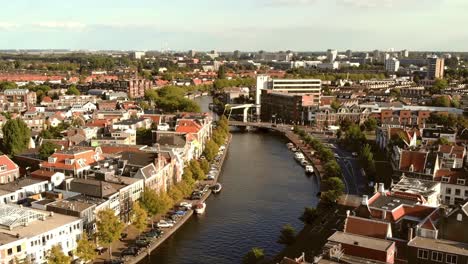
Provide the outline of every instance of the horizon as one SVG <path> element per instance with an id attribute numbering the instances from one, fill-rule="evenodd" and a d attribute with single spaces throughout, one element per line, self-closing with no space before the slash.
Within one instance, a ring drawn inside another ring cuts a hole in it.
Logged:
<path id="1" fill-rule="evenodd" d="M 468 35 L 463 26 L 466 22 L 464 11 L 468 9 L 468 2 L 461 0 L 426 0 L 251 0 L 240 0 L 235 3 L 226 1 L 202 0 L 195 2 L 184 0 L 176 0 L 169 3 L 144 0 L 127 1 L 121 0 L 104 0 L 96 2 L 88 0 L 64 2 L 56 0 L 33 1 L 27 0 L 20 2 L 9 2 L 2 4 L 3 15 L 0 19 L 0 49 L 16 50 L 39 49 L 104 50 L 216 50 L 220 51 L 249 50 L 277 51 L 282 50 L 306 51 L 331 49 L 344 50 L 389 50 L 392 46 L 395 50 L 465 52 Z"/>

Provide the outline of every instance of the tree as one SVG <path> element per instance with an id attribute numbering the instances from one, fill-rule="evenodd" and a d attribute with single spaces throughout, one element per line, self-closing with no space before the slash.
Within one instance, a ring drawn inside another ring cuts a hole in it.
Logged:
<path id="1" fill-rule="evenodd" d="M 374 160 L 371 146 L 367 143 L 362 149 L 359 157 L 361 165 L 369 178 L 370 179 L 374 179 L 376 173 L 375 162 Z"/>
<path id="2" fill-rule="evenodd" d="M 218 70 L 218 79 L 225 79 L 226 75 L 226 73 L 225 66 L 223 65 L 221 65 Z"/>
<path id="3" fill-rule="evenodd" d="M 219 150 L 219 146 L 212 140 L 210 139 L 205 145 L 205 150 L 204 148 L 203 154 L 208 161 L 212 162 L 216 156 Z"/>
<path id="4" fill-rule="evenodd" d="M 367 119 L 364 123 L 365 129 L 368 131 L 375 131 L 375 128 L 376 130 L 378 123 L 377 125 L 377 120 L 375 118 L 371 117 Z"/>
<path id="5" fill-rule="evenodd" d="M 447 80 L 443 79 L 436 79 L 435 83 L 434 84 L 430 89 L 429 87 L 429 92 L 432 94 L 440 94 L 442 91 L 443 90 L 448 87 L 448 83 Z"/>
<path id="6" fill-rule="evenodd" d="M 164 192 L 157 193 L 155 190 L 149 188 L 145 188 L 145 190 L 142 196 L 141 201 L 141 205 L 146 211 L 150 217 L 152 217 L 158 214 L 166 212 L 171 206 L 173 202 L 169 196 Z"/>
<path id="7" fill-rule="evenodd" d="M 206 175 L 210 170 L 210 166 L 209 162 L 205 159 L 202 159 L 200 162 L 200 166 Z"/>
<path id="8" fill-rule="evenodd" d="M 451 106 L 451 102 L 448 96 L 439 96 L 435 98 L 434 98 L 432 103 L 434 106 L 445 107 L 449 107 Z"/>
<path id="9" fill-rule="evenodd" d="M 287 224 L 282 228 L 280 236 L 277 242 L 280 244 L 291 245 L 295 240 L 295 230 L 291 225 Z"/>
<path id="10" fill-rule="evenodd" d="M 46 159 L 54 153 L 55 153 L 56 150 L 60 150 L 61 148 L 60 146 L 54 143 L 47 141 L 43 143 L 39 149 L 39 155 L 40 159 L 44 160 Z"/>
<path id="11" fill-rule="evenodd" d="M 77 89 L 76 85 L 71 85 L 66 92 L 67 95 L 79 95 L 81 94 L 79 90 Z"/>
<path id="12" fill-rule="evenodd" d="M 331 104 L 332 105 L 330 105 L 333 110 L 338 111 L 338 110 L 341 106 L 340 102 L 339 101 L 335 99 Z"/>
<path id="13" fill-rule="evenodd" d="M 257 264 L 261 263 L 264 259 L 265 258 L 264 251 L 263 249 L 254 247 L 245 255 L 244 256 L 242 262 L 244 264 Z"/>
<path id="14" fill-rule="evenodd" d="M 355 124 L 353 124 L 346 130 L 345 137 L 345 144 L 352 150 L 357 150 L 366 142 L 366 138 L 364 134 L 361 130 L 359 126 Z"/>
<path id="15" fill-rule="evenodd" d="M 58 245 L 54 245 L 48 252 L 46 257 L 47 261 L 48 264 L 69 264 L 71 261 L 71 257 L 66 255 L 62 250 L 62 248 Z"/>
<path id="16" fill-rule="evenodd" d="M 340 123 L 340 130 L 344 131 L 348 130 L 348 129 L 352 124 L 351 120 L 348 118 L 344 118 Z"/>
<path id="17" fill-rule="evenodd" d="M 132 215 L 131 219 L 132 225 L 136 228 L 139 233 L 143 232 L 146 228 L 148 224 L 148 215 L 146 211 L 141 206 L 139 202 L 136 202 L 133 206 L 132 211 Z"/>
<path id="18" fill-rule="evenodd" d="M 302 215 L 299 219 L 305 223 L 306 224 L 312 224 L 318 216 L 319 215 L 316 208 L 314 208 L 306 207 Z"/>
<path id="19" fill-rule="evenodd" d="M 184 198 L 184 194 L 178 187 L 177 189 L 177 185 L 173 186 L 171 186 L 168 191 L 168 195 L 171 199 L 172 201 L 177 202 L 183 199 Z"/>
<path id="20" fill-rule="evenodd" d="M 340 178 L 336 177 L 332 177 L 324 180 L 323 180 L 322 184 L 323 184 L 325 189 L 335 191 L 339 195 L 343 194 L 345 187 L 345 186 L 343 182 Z"/>
<path id="21" fill-rule="evenodd" d="M 189 162 L 189 167 L 192 173 L 192 176 L 194 180 L 201 180 L 205 178 L 205 173 L 204 173 L 202 168 L 201 168 L 200 164 L 197 160 L 193 160 Z"/>
<path id="22" fill-rule="evenodd" d="M 96 245 L 93 241 L 88 239 L 86 232 L 84 232 L 80 239 L 77 242 L 76 255 L 82 260 L 86 262 L 87 262 L 91 261 L 95 259 L 97 255 L 95 250 L 96 246 Z"/>
<path id="23" fill-rule="evenodd" d="M 0 82 L 0 91 L 4 91 L 10 89 L 16 89 L 18 87 L 16 83 L 15 82 L 3 81 L 5 82 Z"/>
<path id="24" fill-rule="evenodd" d="M 97 224 L 97 236 L 100 244 L 104 245 L 109 247 L 109 258 L 112 254 L 112 243 L 118 239 L 119 239 L 124 228 L 124 225 L 115 214 L 115 212 L 111 209 L 106 209 L 98 212 L 96 226 Z"/>
<path id="25" fill-rule="evenodd" d="M 446 138 L 440 137 L 436 142 L 436 144 L 441 145 L 449 145 L 450 143 Z"/>
<path id="26" fill-rule="evenodd" d="M 329 160 L 324 166 L 324 170 L 326 177 L 342 177 L 342 172 L 341 168 L 338 163 L 334 160 Z"/>
<path id="27" fill-rule="evenodd" d="M 31 132 L 29 128 L 23 120 L 19 119 L 9 119 L 4 125 L 2 129 L 3 133 L 3 145 L 7 153 L 13 156 L 20 153 L 28 148 L 29 143 L 31 139 Z"/>

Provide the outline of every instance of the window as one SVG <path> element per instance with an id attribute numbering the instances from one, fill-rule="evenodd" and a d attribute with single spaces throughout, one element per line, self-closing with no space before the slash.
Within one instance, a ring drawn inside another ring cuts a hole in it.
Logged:
<path id="1" fill-rule="evenodd" d="M 17 253 L 21 252 L 21 247 L 19 244 L 17 247 Z"/>
<path id="2" fill-rule="evenodd" d="M 448 188 L 447 186 L 446 190 L 446 194 L 451 194 L 451 188 Z"/>
<path id="3" fill-rule="evenodd" d="M 465 185 L 465 179 L 457 179 L 457 184 L 460 185 Z"/>
<path id="4" fill-rule="evenodd" d="M 448 183 L 450 178 L 448 177 L 442 177 L 442 182 L 447 183 Z"/>
<path id="5" fill-rule="evenodd" d="M 467 197 L 468 197 L 468 190 L 465 190 L 464 192 L 464 196 Z"/>
<path id="6" fill-rule="evenodd" d="M 455 194 L 456 196 L 460 196 L 461 194 L 461 190 L 459 189 L 455 189 Z"/>
<path id="7" fill-rule="evenodd" d="M 431 256 L 432 261 L 441 262 L 443 261 L 443 253 L 435 251 L 432 252 L 432 258 Z"/>
<path id="8" fill-rule="evenodd" d="M 10 247 L 7 251 L 8 256 L 9 255 L 12 255 L 13 253 L 13 249 L 11 248 Z"/>
<path id="9" fill-rule="evenodd" d="M 429 250 L 418 249 L 418 258 L 421 259 L 428 259 L 429 252 L 427 251 Z"/>
<path id="10" fill-rule="evenodd" d="M 456 264 L 457 262 L 457 256 L 455 255 L 447 254 L 446 257 L 446 263 L 452 264 Z"/>

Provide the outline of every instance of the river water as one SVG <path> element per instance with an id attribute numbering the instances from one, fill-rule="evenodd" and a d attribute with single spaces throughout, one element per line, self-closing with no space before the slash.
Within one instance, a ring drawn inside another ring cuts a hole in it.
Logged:
<path id="1" fill-rule="evenodd" d="M 201 216 L 194 216 L 171 237 L 162 244 L 144 263 L 190 264 L 201 263 L 241 263 L 242 256 L 253 247 L 260 247 L 264 249 L 267 256 L 272 256 L 282 250 L 283 246 L 276 243 L 281 229 L 284 224 L 291 224 L 298 230 L 302 229 L 302 224 L 298 219 L 305 206 L 313 206 L 317 204 L 318 181 L 314 176 L 310 177 L 306 176 L 302 167 L 293 159 L 293 155 L 286 147 L 286 140 L 280 135 L 269 132 L 233 132 L 232 142 L 220 178 L 224 188 L 219 194 L 210 196 L 207 200 L 207 208 L 205 214 Z M 201 100 L 202 110 L 206 111 L 210 99 L 204 96 Z"/>

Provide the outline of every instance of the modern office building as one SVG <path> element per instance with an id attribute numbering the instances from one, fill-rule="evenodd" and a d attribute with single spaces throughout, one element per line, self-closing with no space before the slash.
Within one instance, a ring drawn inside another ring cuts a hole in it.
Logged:
<path id="1" fill-rule="evenodd" d="M 333 49 L 328 49 L 327 52 L 327 61 L 330 62 L 334 62 L 336 60 L 338 53 L 338 51 Z"/>
<path id="2" fill-rule="evenodd" d="M 400 66 L 400 64 L 399 60 L 395 58 L 392 58 L 385 61 L 385 68 L 387 72 L 397 72 Z"/>
<path id="3" fill-rule="evenodd" d="M 431 80 L 438 79 L 442 79 L 444 76 L 444 59 L 442 58 L 438 58 L 437 56 L 433 56 L 433 57 L 428 58 L 427 73 L 427 78 Z"/>

